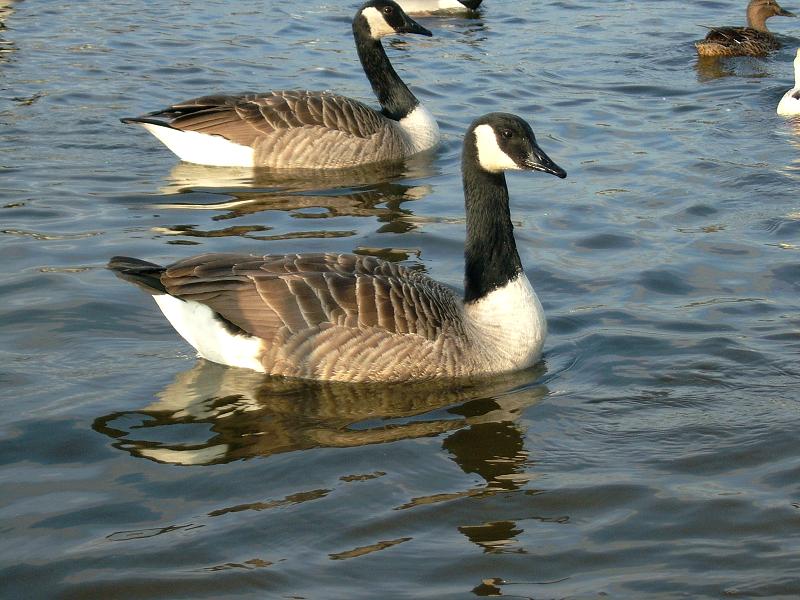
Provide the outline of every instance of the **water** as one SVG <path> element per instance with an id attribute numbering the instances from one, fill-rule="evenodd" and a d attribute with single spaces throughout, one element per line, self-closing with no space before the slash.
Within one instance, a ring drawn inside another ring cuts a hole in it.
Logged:
<path id="1" fill-rule="evenodd" d="M 319 181 L 266 179 L 248 172 L 181 165 L 149 135 L 117 120 L 208 92 L 291 88 L 332 89 L 373 102 L 348 33 L 356 2 L 181 1 L 63 2 L 28 0 L 4 4 L 0 34 L 0 385 L 0 531 L 0 595 L 9 598 L 568 598 L 794 598 L 800 595 L 800 450 L 797 443 L 800 260 L 799 131 L 773 110 L 791 84 L 798 23 L 777 17 L 769 22 L 788 44 L 769 59 L 698 65 L 692 44 L 706 24 L 742 23 L 744 2 L 603 1 L 529 3 L 489 0 L 478 18 L 423 19 L 435 38 L 395 38 L 388 48 L 397 68 L 440 121 L 445 140 L 438 151 L 386 173 L 363 172 Z M 417 264 L 447 284 L 460 285 L 464 228 L 459 169 L 461 134 L 474 117 L 494 109 L 517 113 L 531 120 L 542 148 L 570 174 L 564 181 L 538 173 L 508 176 L 520 255 L 550 319 L 544 363 L 528 371 L 465 386 L 352 387 L 275 381 L 199 361 L 166 324 L 150 299 L 103 268 L 116 253 L 162 262 L 205 251 L 354 251 Z"/>

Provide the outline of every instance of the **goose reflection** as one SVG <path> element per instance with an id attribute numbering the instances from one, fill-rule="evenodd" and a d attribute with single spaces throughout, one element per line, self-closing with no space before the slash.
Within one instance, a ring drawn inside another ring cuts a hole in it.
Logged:
<path id="1" fill-rule="evenodd" d="M 796 150 L 800 150 L 800 116 L 793 116 L 782 119 L 781 127 L 777 128 L 777 133 L 789 143 Z M 783 174 L 788 177 L 795 180 L 800 180 L 800 159 L 795 155 L 791 155 L 787 158 L 791 160 L 781 169 Z"/>
<path id="2" fill-rule="evenodd" d="M 215 167 L 182 162 L 174 166 L 160 192 L 166 195 L 209 189 L 224 190 L 247 188 L 251 190 L 268 188 L 274 191 L 297 192 L 326 189 L 374 186 L 400 179 L 424 179 L 438 174 L 435 158 L 437 150 L 429 150 L 400 161 L 370 164 L 357 167 L 330 170 L 296 169 L 271 170 L 262 168 Z"/>
<path id="3" fill-rule="evenodd" d="M 299 231 L 273 232 L 273 228 L 264 217 L 254 224 L 230 224 L 224 227 L 211 227 L 189 224 L 154 228 L 155 232 L 164 235 L 195 237 L 220 237 L 237 236 L 260 240 L 348 237 L 358 233 L 351 230 L 337 230 L 311 223 L 316 220 L 338 217 L 372 218 L 381 223 L 378 233 L 406 233 L 416 228 L 421 221 L 403 204 L 423 199 L 431 193 L 433 187 L 427 183 L 418 185 L 383 179 L 376 182 L 374 172 L 366 168 L 357 170 L 363 177 L 359 180 L 352 170 L 346 175 L 342 173 L 327 174 L 324 178 L 299 178 L 292 180 L 288 174 L 279 183 L 268 173 L 253 174 L 253 170 L 220 168 L 181 164 L 173 172 L 173 182 L 169 188 L 171 201 L 152 205 L 153 209 L 176 211 L 205 211 L 215 213 L 209 220 L 213 223 L 244 219 L 261 212 L 280 211 L 310 226 Z M 411 169 L 407 163 L 400 172 L 404 175 L 422 176 L 423 170 Z"/>
<path id="4" fill-rule="evenodd" d="M 220 202 L 208 201 L 208 194 L 203 195 L 203 201 L 195 203 L 177 203 L 153 205 L 155 209 L 168 210 L 211 211 L 219 213 L 211 217 L 209 225 L 217 223 L 226 226 L 218 227 L 187 224 L 154 227 L 153 231 L 161 235 L 204 238 L 238 236 L 256 240 L 269 241 L 291 239 L 349 237 L 359 233 L 353 229 L 334 229 L 317 221 L 336 217 L 367 218 L 375 219 L 380 225 L 376 231 L 380 233 L 405 233 L 417 228 L 424 220 L 402 205 L 425 198 L 431 191 L 431 185 L 412 186 L 393 183 L 386 183 L 371 189 L 357 191 L 304 194 L 289 194 L 281 192 L 235 192 L 226 194 Z M 269 218 L 261 218 L 257 223 L 245 224 L 227 224 L 233 220 L 268 211 L 278 211 L 286 213 L 301 226 L 288 228 L 282 219 L 280 227 L 283 231 L 276 231 L 276 227 L 268 224 Z M 416 251 L 405 251 L 401 259 L 405 260 Z"/>
<path id="5" fill-rule="evenodd" d="M 699 56 L 695 64 L 698 82 L 703 82 L 728 77 L 763 78 L 770 76 L 768 65 L 758 58 L 748 57 L 723 57 Z"/>
<path id="6" fill-rule="evenodd" d="M 14 4 L 16 0 L 0 0 L 0 63 L 7 62 L 10 56 L 16 49 L 14 42 L 10 41 L 5 38 L 5 33 L 6 27 L 5 23 L 6 19 L 12 15 L 14 11 Z"/>
<path id="7" fill-rule="evenodd" d="M 496 489 L 514 489 L 524 478 L 526 456 L 523 450 L 523 434 L 515 423 L 525 408 L 536 403 L 547 393 L 546 387 L 530 385 L 544 372 L 542 367 L 483 380 L 395 385 L 341 384 L 272 378 L 199 360 L 193 368 L 176 376 L 175 381 L 158 394 L 155 401 L 141 410 L 117 412 L 95 419 L 93 429 L 115 440 L 112 445 L 137 457 L 177 465 L 208 465 L 317 448 L 348 448 L 451 433 L 442 445 L 466 473 L 477 473 Z"/>

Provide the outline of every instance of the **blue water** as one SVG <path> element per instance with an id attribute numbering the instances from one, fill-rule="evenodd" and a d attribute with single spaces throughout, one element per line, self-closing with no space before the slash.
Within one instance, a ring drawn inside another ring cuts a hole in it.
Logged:
<path id="1" fill-rule="evenodd" d="M 800 596 L 800 447 L 797 442 L 800 333 L 800 125 L 774 115 L 778 99 L 790 86 L 800 26 L 793 18 L 769 21 L 786 45 L 770 57 L 699 65 L 692 44 L 709 24 L 744 24 L 744 1 L 648 1 L 520 2 L 488 0 L 476 18 L 422 18 L 434 38 L 398 37 L 387 43 L 396 68 L 439 120 L 444 139 L 438 152 L 385 172 L 322 180 L 276 181 L 251 172 L 183 165 L 152 137 L 117 120 L 209 92 L 292 88 L 333 89 L 375 104 L 354 52 L 348 25 L 358 3 L 241 1 L 64 2 L 21 0 L 0 7 L 0 384 L 0 596 L 10 598 L 528 598 L 795 598 Z M 520 114 L 532 123 L 541 147 L 570 174 L 564 181 L 537 173 L 508 176 L 521 260 L 547 312 L 550 332 L 542 365 L 470 386 L 341 386 L 279 381 L 199 361 L 165 321 L 150 298 L 103 268 L 110 255 L 131 255 L 162 263 L 205 251 L 354 251 L 418 265 L 447 284 L 461 285 L 464 224 L 459 168 L 461 135 L 472 118 L 496 109 Z"/>

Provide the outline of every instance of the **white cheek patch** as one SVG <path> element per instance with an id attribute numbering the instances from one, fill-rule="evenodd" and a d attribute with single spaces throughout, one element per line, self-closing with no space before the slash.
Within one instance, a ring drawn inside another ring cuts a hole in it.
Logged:
<path id="1" fill-rule="evenodd" d="M 395 34 L 395 30 L 386 22 L 382 14 L 374 7 L 369 7 L 361 11 L 368 23 L 371 37 L 374 39 L 378 39 L 385 36 Z"/>
<path id="2" fill-rule="evenodd" d="M 486 171 L 493 172 L 499 172 L 507 170 L 521 170 L 520 166 L 499 147 L 494 129 L 490 125 L 482 124 L 475 128 L 475 134 L 478 159 L 479 163 Z"/>

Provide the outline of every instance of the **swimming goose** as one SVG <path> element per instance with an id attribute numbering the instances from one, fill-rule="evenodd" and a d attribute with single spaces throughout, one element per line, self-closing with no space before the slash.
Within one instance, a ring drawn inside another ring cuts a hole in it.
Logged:
<path id="1" fill-rule="evenodd" d="M 182 260 L 165 267 L 130 257 L 112 257 L 108 268 L 149 292 L 174 327 L 206 360 L 276 375 L 322 380 L 351 381 L 400 381 L 493 374 L 525 368 L 539 360 L 546 333 L 546 320 L 540 303 L 523 270 L 514 240 L 505 170 L 537 170 L 564 178 L 567 174 L 540 149 L 529 125 L 518 116 L 493 112 L 474 121 L 465 135 L 462 158 L 462 174 L 466 209 L 465 284 L 463 299 L 450 289 L 416 270 L 368 256 L 329 253 L 255 256 L 239 254 L 204 254 Z"/>
<path id="2" fill-rule="evenodd" d="M 121 119 L 125 123 L 139 123 L 184 161 L 206 165 L 308 169 L 340 168 L 401 159 L 436 146 L 440 137 L 437 123 L 395 72 L 381 44 L 381 38 L 398 33 L 408 33 L 432 36 L 431 32 L 414 21 L 392 0 L 372 0 L 363 4 L 354 17 L 352 28 L 360 61 L 381 106 L 380 112 L 354 99 L 331 93 L 296 90 L 199 97 L 140 117 Z"/>
<path id="3" fill-rule="evenodd" d="M 794 69 L 795 84 L 793 88 L 786 92 L 780 101 L 777 107 L 777 114 L 784 116 L 800 115 L 800 49 L 798 49 L 793 63 Z"/>
<path id="4" fill-rule="evenodd" d="M 480 5 L 483 0 L 399 0 L 398 2 L 405 12 L 409 14 L 424 14 L 444 12 L 449 13 L 456 12 L 475 11 Z"/>
<path id="5" fill-rule="evenodd" d="M 781 8 L 775 0 L 750 0 L 747 9 L 747 27 L 729 27 L 711 28 L 705 39 L 695 43 L 699 56 L 763 56 L 780 47 L 779 40 L 766 28 L 766 20 L 773 16 L 784 16 L 793 17 L 797 15 Z"/>

